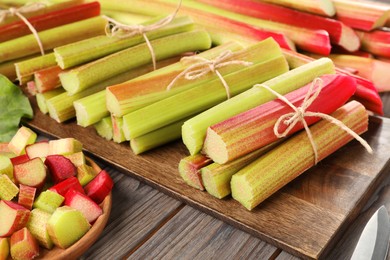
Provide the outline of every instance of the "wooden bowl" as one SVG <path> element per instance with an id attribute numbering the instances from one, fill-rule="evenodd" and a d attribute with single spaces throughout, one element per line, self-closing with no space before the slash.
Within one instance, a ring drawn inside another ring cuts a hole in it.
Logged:
<path id="1" fill-rule="evenodd" d="M 39 257 L 35 259 L 48 259 L 53 260 L 68 259 L 75 259 L 79 257 L 88 250 L 99 237 L 107 223 L 111 211 L 112 201 L 112 194 L 110 193 L 100 205 L 103 209 L 103 213 L 93 224 L 91 228 L 83 237 L 70 247 L 66 249 L 62 249 L 58 247 L 54 247 L 50 250 L 41 248 Z M 93 161 L 89 158 L 87 158 L 88 163 L 98 172 L 102 169 Z"/>

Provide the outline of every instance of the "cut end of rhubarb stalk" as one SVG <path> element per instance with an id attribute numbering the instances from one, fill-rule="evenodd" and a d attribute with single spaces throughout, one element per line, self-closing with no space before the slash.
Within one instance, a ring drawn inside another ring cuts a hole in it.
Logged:
<path id="1" fill-rule="evenodd" d="M 334 16 L 336 14 L 336 10 L 334 5 L 332 1 L 328 0 L 319 0 L 321 1 L 317 1 L 321 10 L 325 13 L 324 14 L 330 17 Z"/>
<path id="2" fill-rule="evenodd" d="M 69 95 L 73 95 L 77 93 L 78 92 L 80 88 L 80 84 L 78 76 L 76 71 L 70 70 L 71 71 L 64 72 L 59 74 L 60 81 L 63 88 L 67 91 Z"/>
<path id="3" fill-rule="evenodd" d="M 223 140 L 222 136 L 215 132 L 211 125 L 207 130 L 206 137 L 205 141 L 203 145 L 202 153 L 209 155 L 213 155 L 213 161 L 217 163 L 222 164 L 228 161 L 229 159 L 228 151 L 227 146 L 225 140 Z"/>
<path id="4" fill-rule="evenodd" d="M 375 60 L 373 64 L 374 70 L 373 68 L 372 75 L 372 80 L 374 84 L 378 91 L 379 92 L 383 92 L 390 91 L 390 77 L 389 73 L 390 69 L 390 63 L 381 61 L 379 60 Z"/>
<path id="5" fill-rule="evenodd" d="M 201 177 L 200 169 L 212 163 L 212 160 L 201 154 L 197 154 L 192 156 L 188 156 L 182 159 L 181 160 L 179 164 L 179 172 L 184 181 L 190 186 L 200 190 L 204 190 L 204 186 Z"/>
<path id="6" fill-rule="evenodd" d="M 338 43 L 337 44 L 342 47 L 349 52 L 353 52 L 358 50 L 360 47 L 361 43 L 359 38 L 355 31 L 351 28 L 343 24 L 342 25 L 342 29 L 341 38 L 340 38 Z"/>

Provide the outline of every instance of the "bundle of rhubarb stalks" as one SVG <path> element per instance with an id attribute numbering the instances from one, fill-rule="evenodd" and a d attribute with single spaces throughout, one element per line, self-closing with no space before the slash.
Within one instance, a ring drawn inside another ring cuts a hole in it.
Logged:
<path id="1" fill-rule="evenodd" d="M 179 171 L 185 182 L 218 198 L 224 198 L 230 194 L 250 210 L 291 180 L 366 130 L 368 122 L 368 112 L 383 115 L 382 103 L 378 92 L 389 90 L 390 48 L 389 14 L 390 5 L 364 1 L 340 0 L 305 1 L 209 0 L 190 1 L 164 0 L 142 1 L 101 0 L 97 2 L 72 1 L 45 6 L 37 11 L 23 13 L 36 30 L 37 35 L 31 33 L 25 23 L 12 16 L 6 18 L 0 28 L 0 34 L 15 25 L 25 29 L 24 35 L 11 36 L 13 29 L 0 40 L 0 72 L 24 86 L 35 96 L 40 110 L 60 123 L 74 120 L 82 127 L 93 126 L 99 135 L 118 143 L 128 143 L 136 155 L 181 138 L 191 154 L 180 162 Z M 58 19 L 62 15 L 69 17 L 80 17 L 75 20 Z M 41 44 L 45 52 L 43 56 L 37 42 Z M 6 0 L 11 4 L 17 0 Z"/>

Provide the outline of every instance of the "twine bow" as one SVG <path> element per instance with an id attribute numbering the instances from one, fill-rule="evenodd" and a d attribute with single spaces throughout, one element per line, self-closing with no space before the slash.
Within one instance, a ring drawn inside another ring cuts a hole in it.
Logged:
<path id="1" fill-rule="evenodd" d="M 318 154 L 317 147 L 310 130 L 304 118 L 305 116 L 314 117 L 319 117 L 328 121 L 338 126 L 352 136 L 362 144 L 366 149 L 370 153 L 374 152 L 373 151 L 369 144 L 362 138 L 352 130 L 345 125 L 345 124 L 329 115 L 323 113 L 306 111 L 307 109 L 319 95 L 323 86 L 323 82 L 321 78 L 316 78 L 312 83 L 307 93 L 301 106 L 299 107 L 294 106 L 290 101 L 286 98 L 267 86 L 262 84 L 258 85 L 266 89 L 272 93 L 289 106 L 294 110 L 294 112 L 288 113 L 280 117 L 275 124 L 273 129 L 275 134 L 278 138 L 282 138 L 288 135 L 291 130 L 298 122 L 302 123 L 308 136 L 310 142 L 314 152 L 315 166 L 318 162 Z M 279 127 L 282 122 L 288 126 L 283 133 L 279 133 Z M 314 90 L 317 85 L 319 86 Z"/>
<path id="2" fill-rule="evenodd" d="M 46 7 L 46 5 L 42 3 L 36 2 L 37 3 L 33 3 L 23 6 L 19 8 L 14 8 L 12 7 L 6 10 L 0 10 L 0 23 L 2 23 L 7 17 L 14 16 L 18 16 L 28 27 L 34 36 L 39 46 L 41 54 L 44 55 L 44 50 L 43 45 L 39 37 L 38 33 L 30 22 L 23 16 L 23 12 L 24 13 L 34 12 Z"/>
<path id="3" fill-rule="evenodd" d="M 183 77 L 188 80 L 194 80 L 199 78 L 205 75 L 210 72 L 214 73 L 218 76 L 224 87 L 226 91 L 227 97 L 229 100 L 230 96 L 230 89 L 228 85 L 218 70 L 219 68 L 227 66 L 236 64 L 238 65 L 249 66 L 253 64 L 252 62 L 248 62 L 239 60 L 235 60 L 225 61 L 231 57 L 233 53 L 231 50 L 228 50 L 223 52 L 213 60 L 209 60 L 205 58 L 198 56 L 185 57 L 180 60 L 183 61 L 198 62 L 191 65 L 184 70 L 173 79 L 171 83 L 166 87 L 169 91 L 179 78 Z"/>
<path id="4" fill-rule="evenodd" d="M 110 37 L 115 37 L 122 38 L 131 37 L 137 35 L 142 35 L 147 45 L 149 50 L 152 57 L 153 67 L 156 71 L 156 56 L 152 46 L 146 34 L 146 33 L 163 27 L 169 24 L 174 19 L 180 8 L 182 0 L 180 0 L 177 8 L 175 12 L 160 20 L 155 23 L 148 25 L 129 25 L 123 24 L 115 20 L 104 15 L 102 17 L 106 19 L 109 22 L 106 27 L 106 35 Z"/>

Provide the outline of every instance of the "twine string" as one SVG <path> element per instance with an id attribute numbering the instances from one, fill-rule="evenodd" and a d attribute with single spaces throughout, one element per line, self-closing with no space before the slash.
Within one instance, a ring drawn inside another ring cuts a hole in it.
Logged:
<path id="1" fill-rule="evenodd" d="M 233 53 L 231 50 L 228 50 L 223 52 L 213 60 L 211 60 L 198 56 L 184 57 L 180 61 L 193 63 L 175 77 L 167 87 L 167 90 L 170 90 L 177 81 L 182 77 L 188 80 L 195 80 L 211 72 L 216 74 L 220 80 L 224 87 L 228 98 L 229 99 L 231 95 L 229 86 L 223 77 L 218 70 L 220 68 L 231 65 L 236 65 L 249 66 L 253 64 L 252 62 L 243 61 L 239 60 L 227 60 L 232 57 Z"/>
<path id="2" fill-rule="evenodd" d="M 105 30 L 108 37 L 113 37 L 124 38 L 131 37 L 137 35 L 142 35 L 148 48 L 152 58 L 153 66 L 154 70 L 156 70 L 156 56 L 152 45 L 146 34 L 146 33 L 163 27 L 167 25 L 172 22 L 175 17 L 180 9 L 182 0 L 180 0 L 175 12 L 160 20 L 152 24 L 148 25 L 127 25 L 119 22 L 107 16 L 103 15 L 102 17 L 108 21 L 108 23 Z"/>
<path id="3" fill-rule="evenodd" d="M 331 116 L 323 113 L 306 111 L 307 109 L 319 95 L 323 86 L 323 82 L 321 78 L 316 78 L 311 84 L 307 93 L 300 107 L 295 106 L 286 98 L 266 85 L 262 84 L 258 85 L 266 89 L 289 106 L 294 110 L 294 112 L 288 113 L 279 117 L 274 126 L 274 133 L 278 138 L 282 138 L 288 135 L 291 130 L 298 122 L 302 123 L 306 132 L 314 153 L 315 166 L 318 162 L 318 151 L 317 146 L 314 140 L 311 132 L 304 118 L 305 117 L 319 117 L 339 127 L 360 142 L 370 154 L 374 152 L 373 151 L 369 144 L 361 137 L 351 129 L 342 122 Z M 280 133 L 279 131 L 279 127 L 281 123 L 288 125 L 284 132 Z"/>
<path id="4" fill-rule="evenodd" d="M 1 23 L 8 17 L 12 16 L 16 16 L 20 18 L 27 26 L 34 36 L 37 42 L 40 49 L 41 54 L 43 55 L 45 54 L 44 50 L 43 45 L 36 30 L 33 26 L 23 14 L 24 13 L 34 12 L 46 7 L 46 5 L 42 3 L 36 2 L 37 3 L 32 3 L 28 5 L 23 6 L 19 8 L 14 8 L 12 7 L 7 10 L 0 10 L 0 23 Z"/>

